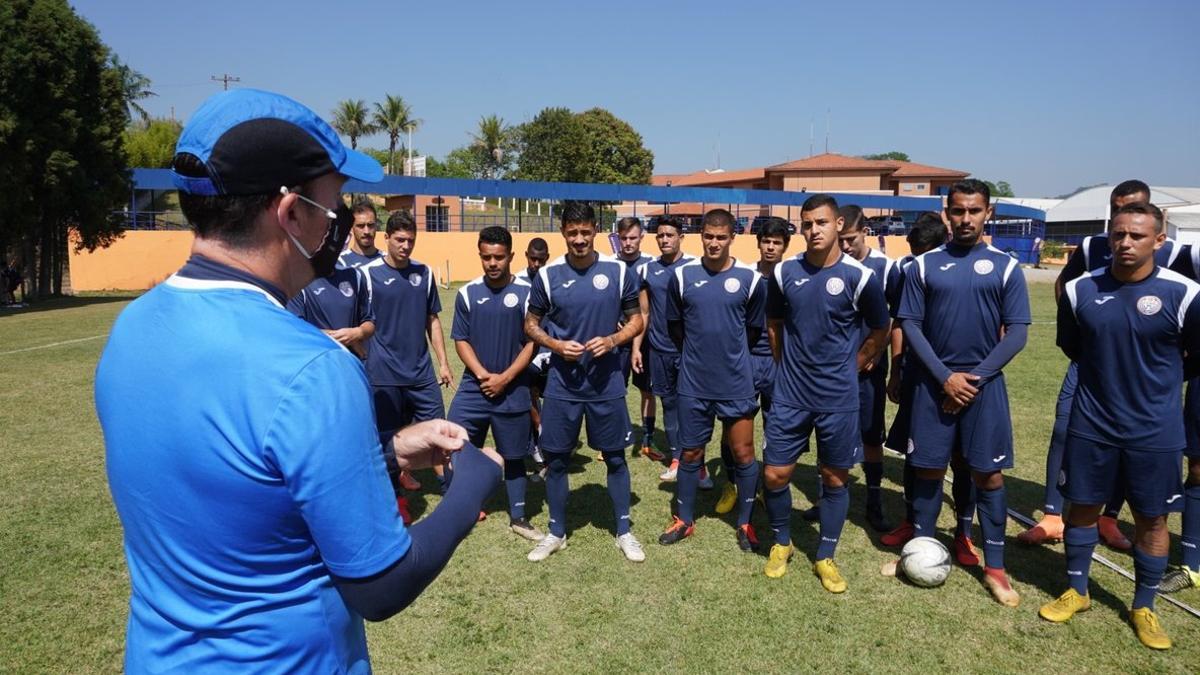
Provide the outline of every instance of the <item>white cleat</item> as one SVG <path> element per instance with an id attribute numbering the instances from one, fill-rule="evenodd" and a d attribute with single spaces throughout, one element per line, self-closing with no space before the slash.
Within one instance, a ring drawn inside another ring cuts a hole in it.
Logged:
<path id="1" fill-rule="evenodd" d="M 645 553 L 640 543 L 631 532 L 616 537 L 616 544 L 628 560 L 634 562 L 643 562 L 645 559 Z"/>
<path id="2" fill-rule="evenodd" d="M 677 477 L 677 467 L 674 463 L 670 467 L 660 474 L 659 479 L 662 481 L 675 481 Z"/>
<path id="3" fill-rule="evenodd" d="M 561 538 L 550 534 L 546 534 L 537 545 L 528 555 L 527 559 L 532 562 L 539 562 L 544 560 L 557 551 L 566 548 L 567 544 L 566 536 Z"/>

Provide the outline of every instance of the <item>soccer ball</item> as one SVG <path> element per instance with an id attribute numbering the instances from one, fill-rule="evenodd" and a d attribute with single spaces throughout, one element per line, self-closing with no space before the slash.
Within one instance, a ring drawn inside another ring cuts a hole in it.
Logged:
<path id="1" fill-rule="evenodd" d="M 909 541 L 902 549 L 899 567 L 902 573 L 917 586 L 926 587 L 935 587 L 944 583 L 951 570 L 950 554 L 946 546 L 933 537 L 918 537 Z"/>

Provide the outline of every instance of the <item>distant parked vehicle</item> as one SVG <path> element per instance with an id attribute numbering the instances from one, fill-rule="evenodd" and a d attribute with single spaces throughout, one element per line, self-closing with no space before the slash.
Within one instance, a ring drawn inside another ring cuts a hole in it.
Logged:
<path id="1" fill-rule="evenodd" d="M 887 235 L 904 235 L 907 229 L 902 217 L 897 215 L 889 216 L 873 216 L 867 220 L 867 224 L 874 232 Z"/>

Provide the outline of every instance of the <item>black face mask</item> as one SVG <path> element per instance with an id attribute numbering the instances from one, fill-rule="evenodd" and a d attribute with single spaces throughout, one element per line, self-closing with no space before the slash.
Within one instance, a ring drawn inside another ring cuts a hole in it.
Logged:
<path id="1" fill-rule="evenodd" d="M 336 217 L 330 220 L 325 236 L 317 249 L 310 253 L 289 232 L 288 236 L 294 245 L 309 261 L 316 278 L 323 278 L 329 276 L 335 269 L 340 254 L 344 247 L 353 224 L 353 214 L 340 198 L 337 207 L 333 211 Z"/>

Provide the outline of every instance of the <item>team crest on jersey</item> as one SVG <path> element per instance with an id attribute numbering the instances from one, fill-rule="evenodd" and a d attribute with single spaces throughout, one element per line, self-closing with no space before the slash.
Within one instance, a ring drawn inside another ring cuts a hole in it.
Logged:
<path id="1" fill-rule="evenodd" d="M 991 273 L 994 269 L 994 263 L 990 260 L 982 259 L 976 261 L 973 266 L 975 272 L 980 275 L 986 275 Z"/>
<path id="2" fill-rule="evenodd" d="M 845 290 L 845 285 L 842 279 L 837 277 L 829 278 L 825 285 L 825 289 L 829 295 L 837 295 L 841 293 Z"/>
<path id="3" fill-rule="evenodd" d="M 735 278 L 727 278 L 724 283 L 724 289 L 729 293 L 736 293 L 740 290 L 741 286 L 740 281 Z"/>
<path id="4" fill-rule="evenodd" d="M 422 282 L 422 276 L 419 274 L 415 274 L 411 276 L 410 275 L 409 280 L 410 284 L 414 287 L 419 287 Z"/>
<path id="5" fill-rule="evenodd" d="M 609 285 L 609 278 L 604 275 L 597 275 L 592 278 L 592 282 L 595 289 L 600 290 L 605 290 Z"/>
<path id="6" fill-rule="evenodd" d="M 518 296 L 514 293 L 510 292 L 505 295 L 503 299 L 503 303 L 505 307 L 510 308 L 516 307 L 519 301 Z"/>
<path id="7" fill-rule="evenodd" d="M 352 297 L 354 293 L 354 290 L 351 284 L 347 281 L 341 281 L 338 286 L 339 291 L 346 297 Z"/>
<path id="8" fill-rule="evenodd" d="M 1058 486 L 1062 487 L 1066 485 L 1067 479 L 1066 474 L 1064 470 L 1060 470 L 1058 478 Z"/>
<path id="9" fill-rule="evenodd" d="M 1140 313 L 1146 316 L 1151 316 L 1156 314 L 1162 309 L 1162 302 L 1157 296 L 1149 295 L 1138 299 L 1137 304 L 1137 308 Z"/>
<path id="10" fill-rule="evenodd" d="M 911 455 L 915 450 L 915 444 L 912 438 L 909 438 L 907 442 L 906 453 L 907 455 Z"/>

